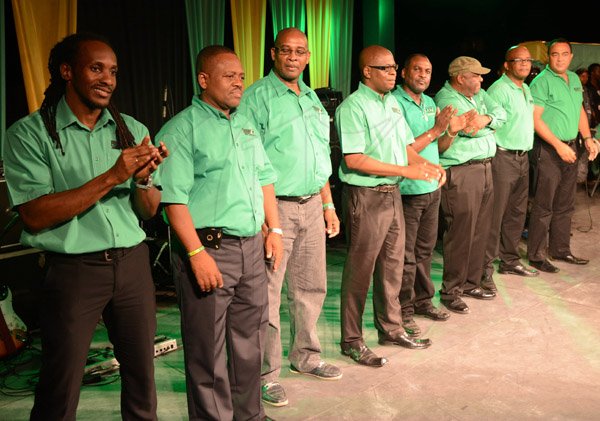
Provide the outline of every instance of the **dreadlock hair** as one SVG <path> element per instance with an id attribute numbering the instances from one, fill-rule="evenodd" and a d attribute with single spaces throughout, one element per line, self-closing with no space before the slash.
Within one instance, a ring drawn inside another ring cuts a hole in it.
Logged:
<path id="1" fill-rule="evenodd" d="M 73 67 L 77 59 L 81 44 L 88 41 L 98 41 L 107 45 L 112 48 L 109 42 L 101 36 L 89 33 L 76 33 L 66 37 L 56 44 L 51 50 L 48 63 L 48 67 L 50 75 L 50 83 L 44 93 L 44 99 L 39 111 L 46 129 L 49 135 L 63 155 L 66 155 L 56 128 L 56 110 L 58 102 L 66 92 L 66 82 L 62 77 L 60 71 L 61 64 L 66 63 Z M 135 145 L 135 141 L 130 131 L 116 107 L 111 99 L 107 108 L 116 123 L 117 148 L 124 149 Z"/>

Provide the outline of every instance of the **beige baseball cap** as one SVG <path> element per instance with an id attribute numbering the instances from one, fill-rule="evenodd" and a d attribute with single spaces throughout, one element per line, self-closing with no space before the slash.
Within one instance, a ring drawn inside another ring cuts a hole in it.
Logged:
<path id="1" fill-rule="evenodd" d="M 471 57 L 465 56 L 460 56 L 453 60 L 450 64 L 448 70 L 449 76 L 456 76 L 461 73 L 466 72 L 470 72 L 481 75 L 489 73 L 490 69 L 482 66 L 480 62 L 476 59 Z"/>

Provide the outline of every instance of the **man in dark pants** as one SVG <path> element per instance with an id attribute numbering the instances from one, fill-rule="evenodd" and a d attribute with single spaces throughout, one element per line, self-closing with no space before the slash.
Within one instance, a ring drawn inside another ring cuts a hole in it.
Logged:
<path id="1" fill-rule="evenodd" d="M 459 296 L 464 295 L 478 299 L 493 299 L 495 293 L 480 286 L 486 241 L 492 217 L 493 201 L 493 187 L 490 161 L 496 150 L 494 131 L 504 123 L 506 114 L 504 110 L 481 89 L 482 75 L 489 73 L 489 69 L 481 66 L 479 61 L 471 57 L 461 56 L 451 62 L 448 70 L 450 78 L 435 96 L 435 103 L 441 108 L 451 104 L 458 109 L 459 114 L 471 111 L 465 128 L 458 133 L 451 145 L 440 144 L 440 163 L 448 170 L 448 182 L 442 188 L 441 206 L 444 220 L 443 254 L 444 262 L 441 301 L 449 310 L 461 314 L 469 313 L 469 307 Z"/>
<path id="2" fill-rule="evenodd" d="M 594 160 L 598 152 L 597 146 L 592 137 L 586 113 L 583 107 L 582 86 L 578 76 L 568 69 L 573 57 L 571 46 L 567 40 L 559 38 L 548 43 L 549 64 L 531 83 L 531 92 L 534 99 L 534 124 L 536 135 L 532 156 L 536 177 L 533 204 L 529 220 L 528 255 L 530 265 L 544 272 L 556 273 L 560 270 L 547 260 L 547 251 L 552 259 L 579 265 L 587 264 L 589 260 L 573 256 L 570 246 L 571 220 L 574 210 L 577 170 L 576 137 L 580 133 L 588 151 L 590 162 Z"/>
<path id="3" fill-rule="evenodd" d="M 413 318 L 413 314 L 420 314 L 437 321 L 448 320 L 450 314 L 433 306 L 432 301 L 435 291 L 431 276 L 431 265 L 433 253 L 438 234 L 438 220 L 440 196 L 440 190 L 437 182 L 405 179 L 400 184 L 406 233 L 403 279 L 400 300 L 403 326 L 406 332 L 412 335 L 419 335 L 421 331 Z M 451 142 L 455 133 L 464 128 L 465 116 L 458 117 L 454 108 L 450 105 L 439 112 L 433 99 L 424 93 L 431 81 L 432 66 L 428 58 L 421 54 L 412 54 L 406 59 L 401 74 L 404 82 L 392 92 L 402 109 L 407 122 L 416 140 L 410 146 L 424 158 L 435 164 L 439 164 L 438 138 L 443 142 Z"/>
<path id="4" fill-rule="evenodd" d="M 515 46 L 507 51 L 504 64 L 505 72 L 488 90 L 488 94 L 506 110 L 507 122 L 496 131 L 497 152 L 492 161 L 492 168 L 494 191 L 494 205 L 492 221 L 487 244 L 482 283 L 495 292 L 496 287 L 492 277 L 494 269 L 493 264 L 496 257 L 500 257 L 499 273 L 530 277 L 537 276 L 539 272 L 527 268 L 520 263 L 519 244 L 524 227 L 527 208 L 529 181 L 529 161 L 528 152 L 533 144 L 533 101 L 528 85 L 524 82 L 530 71 L 532 60 L 528 49 L 523 46 Z"/>
<path id="5" fill-rule="evenodd" d="M 197 80 L 201 90 L 200 97 L 193 97 L 192 104 L 174 117 L 162 128 L 157 137 L 165 142 L 174 152 L 162 170 L 164 183 L 163 200 L 168 220 L 177 237 L 173 255 L 173 269 L 181 314 L 182 339 L 184 344 L 188 408 L 190 420 L 258 420 L 264 417 L 261 401 L 261 381 L 262 339 L 266 333 L 267 313 L 267 283 L 264 247 L 267 259 L 273 259 L 273 270 L 278 269 L 282 252 L 281 229 L 279 224 L 273 186 L 276 176 L 263 148 L 258 131 L 244 115 L 234 112 L 242 97 L 244 74 L 241 63 L 233 51 L 223 46 L 209 46 L 199 52 L 196 64 Z M 265 222 L 265 239 L 260 229 Z"/>
<path id="6" fill-rule="evenodd" d="M 381 367 L 387 360 L 377 356 L 365 345 L 362 330 L 362 318 L 368 290 L 373 278 L 373 305 L 380 344 L 397 345 L 413 349 L 427 348 L 431 343 L 429 339 L 414 339 L 407 336 L 402 326 L 399 296 L 402 281 L 405 233 L 401 199 L 398 184 L 402 177 L 431 181 L 436 179 L 440 185 L 445 181 L 445 172 L 438 166 L 427 161 L 408 146 L 414 139 L 395 97 L 389 92 L 395 85 L 397 65 L 391 52 L 380 46 L 370 46 L 361 51 L 359 58 L 361 81 L 358 90 L 345 99 L 337 109 L 335 118 L 344 157 L 340 169 L 340 179 L 345 183 L 343 192 L 344 214 L 347 230 L 348 252 L 342 276 L 341 307 L 341 348 L 343 353 L 362 365 Z"/>
<path id="7" fill-rule="evenodd" d="M 149 218 L 155 214 L 162 194 L 153 186 L 151 175 L 167 154 L 166 147 L 156 148 L 151 144 L 146 127 L 130 117 L 119 113 L 110 100 L 116 87 L 117 59 L 112 49 L 105 40 L 96 36 L 77 34 L 67 37 L 54 46 L 49 59 L 50 83 L 40 110 L 17 122 L 8 131 L 3 157 L 11 204 L 16 207 L 25 225 L 21 240 L 23 244 L 45 250 L 48 271 L 44 282 L 40 318 L 42 338 L 42 364 L 31 420 L 74 420 L 89 346 L 98 321 L 102 316 L 119 362 L 122 382 L 121 415 L 124 420 L 156 420 L 156 397 L 154 379 L 155 296 L 144 232 L 140 227 L 138 217 Z"/>

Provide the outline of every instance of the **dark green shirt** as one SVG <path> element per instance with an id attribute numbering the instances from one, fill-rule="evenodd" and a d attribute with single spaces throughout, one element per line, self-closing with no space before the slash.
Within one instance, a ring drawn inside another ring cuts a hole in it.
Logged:
<path id="1" fill-rule="evenodd" d="M 18 206 L 47 194 L 57 193 L 77 188 L 110 169 L 121 155 L 121 150 L 115 148 L 116 140 L 115 130 L 116 124 L 108 110 L 103 110 L 95 127 L 91 130 L 77 119 L 63 98 L 57 104 L 56 126 L 65 154 L 58 149 L 48 134 L 38 111 L 18 121 L 8 129 L 3 153 L 5 170 L 11 206 Z M 144 240 L 145 234 L 133 209 L 131 196 L 136 183 L 131 179 L 112 190 L 86 211 L 63 223 L 34 234 L 23 229 L 21 236 L 22 244 L 49 251 L 73 254 L 99 251 L 117 247 L 132 247 Z M 121 115 L 138 143 L 149 133 L 146 127 L 127 115 Z"/>
<path id="2" fill-rule="evenodd" d="M 403 111 L 406 120 L 414 136 L 417 137 L 424 133 L 435 125 L 435 120 L 437 107 L 433 99 L 425 94 L 421 94 L 421 101 L 418 105 L 411 96 L 400 86 L 391 92 L 396 98 Z M 435 191 L 438 187 L 438 180 L 431 181 L 404 179 L 401 183 L 400 188 L 403 195 L 412 195 L 429 193 Z M 437 139 L 435 139 L 418 153 L 422 157 L 435 164 L 439 164 L 439 156 Z"/>
<path id="3" fill-rule="evenodd" d="M 539 106 L 544 108 L 542 119 L 553 133 L 561 140 L 565 142 L 577 138 L 581 110 L 583 102 L 583 89 L 579 78 L 576 73 L 569 71 L 566 72 L 569 82 L 567 82 L 547 66 L 531 83 L 531 91 L 535 105 Z"/>
<path id="4" fill-rule="evenodd" d="M 233 112 L 229 119 L 222 113 L 195 96 L 191 105 L 176 115 L 164 125 L 156 137 L 156 141 L 164 141 L 170 152 L 169 156 L 160 167 L 163 189 L 162 202 L 187 205 L 196 228 L 215 227 L 222 228 L 226 234 L 241 236 L 252 236 L 258 233 L 265 219 L 262 186 L 276 182 L 276 175 L 261 144 L 259 132 L 247 118 L 237 112 Z"/>

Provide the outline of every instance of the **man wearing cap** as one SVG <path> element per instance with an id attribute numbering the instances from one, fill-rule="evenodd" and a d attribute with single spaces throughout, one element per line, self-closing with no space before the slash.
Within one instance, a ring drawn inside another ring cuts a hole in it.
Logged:
<path id="1" fill-rule="evenodd" d="M 395 86 L 397 65 L 391 52 L 382 46 L 370 46 L 361 51 L 359 58 L 361 81 L 357 90 L 345 99 L 336 111 L 335 119 L 344 158 L 340 167 L 340 178 L 344 184 L 343 189 L 344 215 L 347 232 L 348 252 L 342 275 L 341 298 L 341 352 L 360 364 L 379 368 L 387 361 L 371 351 L 365 343 L 362 331 L 362 317 L 369 287 L 373 279 L 373 305 L 380 344 L 396 345 L 412 349 L 424 349 L 431 345 L 430 339 L 415 339 L 407 336 L 402 326 L 399 296 L 402 280 L 405 237 L 403 210 L 398 184 L 403 177 L 445 183 L 445 173 L 442 168 L 422 158 L 409 145 L 415 140 L 395 97 L 390 92 Z"/>
<path id="2" fill-rule="evenodd" d="M 459 297 L 463 295 L 479 299 L 491 299 L 495 296 L 494 292 L 480 285 L 487 238 L 491 224 L 493 205 L 493 187 L 491 161 L 496 151 L 495 130 L 505 124 L 506 112 L 481 88 L 482 76 L 491 70 L 481 66 L 479 61 L 471 57 L 461 56 L 451 62 L 448 69 L 450 78 L 435 96 L 435 101 L 439 109 L 452 104 L 460 114 L 471 111 L 464 129 L 456 133 L 449 133 L 450 137 L 455 137 L 451 144 L 439 143 L 440 163 L 447 171 L 448 182 L 443 186 L 441 203 L 444 225 L 443 250 L 444 263 L 441 301 L 449 310 L 461 314 L 469 313 L 468 305 Z"/>
<path id="3" fill-rule="evenodd" d="M 528 152 L 533 146 L 533 102 L 528 85 L 524 81 L 531 69 L 532 61 L 529 50 L 523 46 L 514 46 L 507 51 L 504 64 L 505 73 L 489 87 L 488 94 L 506 110 L 507 122 L 496 131 L 497 152 L 492 161 L 492 167 L 494 190 L 494 205 L 491 229 L 489 233 L 484 266 L 483 283 L 491 286 L 495 291 L 492 275 L 494 270 L 493 263 L 496 257 L 500 257 L 499 273 L 530 277 L 537 276 L 539 272 L 527 268 L 521 264 L 518 247 L 524 225 L 527 208 L 529 180 L 529 163 Z"/>
<path id="4" fill-rule="evenodd" d="M 573 57 L 571 46 L 567 40 L 559 38 L 550 42 L 548 48 L 549 63 L 531 83 L 531 91 L 534 101 L 534 126 L 536 134 L 532 153 L 535 179 L 533 204 L 530 216 L 528 244 L 528 256 L 531 266 L 545 272 L 555 273 L 560 270 L 546 259 L 546 247 L 552 260 L 559 260 L 572 264 L 583 265 L 588 263 L 587 259 L 575 257 L 571 252 L 570 245 L 571 220 L 574 210 L 577 168 L 576 139 L 579 131 L 584 141 L 590 161 L 595 159 L 598 152 L 597 145 L 592 138 L 586 113 L 583 107 L 583 92 L 579 77 L 568 69 Z"/>

